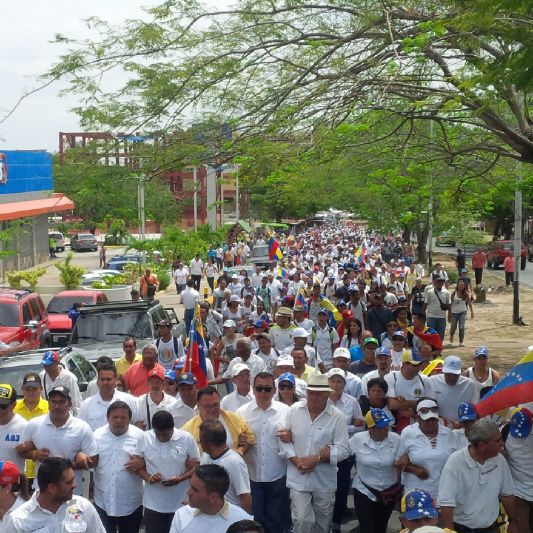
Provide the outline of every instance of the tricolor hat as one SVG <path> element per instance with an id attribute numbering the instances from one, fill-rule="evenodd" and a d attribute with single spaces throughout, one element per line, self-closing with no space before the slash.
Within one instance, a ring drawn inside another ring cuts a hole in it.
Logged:
<path id="1" fill-rule="evenodd" d="M 531 413 L 528 409 L 524 408 L 519 408 L 514 411 L 511 418 L 510 425 L 510 432 L 513 437 L 520 438 L 525 438 L 529 436 L 531 432 L 532 428 L 533 413 Z"/>
<path id="2" fill-rule="evenodd" d="M 423 358 L 419 351 L 413 348 L 412 350 L 410 349 L 404 349 L 402 355 L 402 363 L 409 363 L 414 365 L 418 365 L 423 362 Z"/>
<path id="3" fill-rule="evenodd" d="M 292 384 L 293 385 L 295 385 L 296 381 L 295 382 L 295 377 L 292 373 L 288 372 L 284 372 L 286 373 L 281 374 L 278 379 L 278 383 L 284 382 L 288 382 Z"/>
<path id="4" fill-rule="evenodd" d="M 416 335 L 419 339 L 425 342 L 431 346 L 431 347 L 440 351 L 443 349 L 443 344 L 442 339 L 437 331 L 430 328 L 424 332 L 417 332 Z"/>
<path id="5" fill-rule="evenodd" d="M 365 417 L 366 426 L 370 429 L 374 427 L 381 428 L 388 426 L 394 422 L 394 418 L 388 416 L 386 412 L 382 409 L 376 408 L 371 408 L 367 413 Z"/>
<path id="6" fill-rule="evenodd" d="M 0 461 L 0 486 L 4 486 L 16 483 L 19 481 L 19 470 L 16 464 L 9 461 Z"/>
<path id="7" fill-rule="evenodd" d="M 51 350 L 47 350 L 44 354 L 41 362 L 43 366 L 50 366 L 55 362 L 59 363 L 60 359 L 59 352 Z"/>
<path id="8" fill-rule="evenodd" d="M 457 410 L 458 416 L 460 422 L 476 420 L 478 417 L 473 404 L 469 402 L 461 402 L 458 406 Z"/>
<path id="9" fill-rule="evenodd" d="M 408 520 L 416 520 L 422 518 L 438 518 L 438 511 L 436 507 L 435 502 L 429 492 L 417 489 L 407 492 L 402 498 L 401 503 L 401 511 L 404 517 Z"/>

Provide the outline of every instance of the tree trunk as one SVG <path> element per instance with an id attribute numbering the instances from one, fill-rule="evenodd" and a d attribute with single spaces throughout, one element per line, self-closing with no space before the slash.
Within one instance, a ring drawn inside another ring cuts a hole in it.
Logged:
<path id="1" fill-rule="evenodd" d="M 414 222 L 414 228 L 417 239 L 417 259 L 419 263 L 426 264 L 427 260 L 427 242 L 429 230 L 429 223 L 428 219 L 421 221 L 417 219 Z"/>

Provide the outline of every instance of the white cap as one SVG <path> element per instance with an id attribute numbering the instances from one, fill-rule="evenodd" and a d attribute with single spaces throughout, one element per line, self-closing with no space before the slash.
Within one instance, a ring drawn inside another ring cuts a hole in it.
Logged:
<path id="1" fill-rule="evenodd" d="M 460 375 L 462 372 L 462 361 L 460 357 L 453 355 L 451 355 L 445 358 L 442 372 L 445 374 L 447 373 L 451 374 Z"/>
<path id="2" fill-rule="evenodd" d="M 241 363 L 238 363 L 233 367 L 231 376 L 234 377 L 238 375 L 242 372 L 246 370 L 246 371 L 250 372 L 250 371 L 249 367 L 245 364 Z"/>
<path id="3" fill-rule="evenodd" d="M 334 376 L 339 376 L 343 378 L 345 382 L 346 380 L 346 373 L 343 369 L 339 368 L 331 368 L 327 373 L 327 375 L 328 379 Z"/>
<path id="4" fill-rule="evenodd" d="M 307 338 L 309 334 L 308 333 L 305 329 L 301 327 L 298 327 L 294 329 L 292 333 L 292 337 L 294 338 L 298 337 L 299 338 L 303 337 Z"/>
<path id="5" fill-rule="evenodd" d="M 237 295 L 233 295 L 231 296 L 229 301 L 232 302 L 240 302 L 241 300 Z"/>
<path id="6" fill-rule="evenodd" d="M 225 321 L 224 320 L 223 327 L 235 327 L 236 329 L 236 325 L 235 321 L 230 319 Z"/>
<path id="7" fill-rule="evenodd" d="M 335 350 L 333 354 L 333 358 L 342 357 L 351 360 L 351 356 L 349 350 L 344 347 L 340 347 L 336 349 Z"/>
<path id="8" fill-rule="evenodd" d="M 276 363 L 276 366 L 293 366 L 294 368 L 294 360 L 292 356 L 285 356 L 284 354 L 284 356 L 278 359 Z"/>

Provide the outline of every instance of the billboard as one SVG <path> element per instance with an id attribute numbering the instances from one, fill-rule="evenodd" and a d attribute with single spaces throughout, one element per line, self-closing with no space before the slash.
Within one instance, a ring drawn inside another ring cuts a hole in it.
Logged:
<path id="1" fill-rule="evenodd" d="M 2 195 L 40 191 L 51 191 L 53 188 L 52 173 L 52 155 L 44 151 L 32 151 L 0 150 L 0 195 Z"/>

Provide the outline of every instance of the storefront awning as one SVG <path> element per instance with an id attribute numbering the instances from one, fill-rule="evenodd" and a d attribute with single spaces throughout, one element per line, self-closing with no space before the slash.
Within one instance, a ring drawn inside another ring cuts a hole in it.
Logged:
<path id="1" fill-rule="evenodd" d="M 0 204 L 0 221 L 5 221 L 31 217 L 54 212 L 67 211 L 74 209 L 74 202 L 61 193 L 55 193 L 49 198 Z"/>

